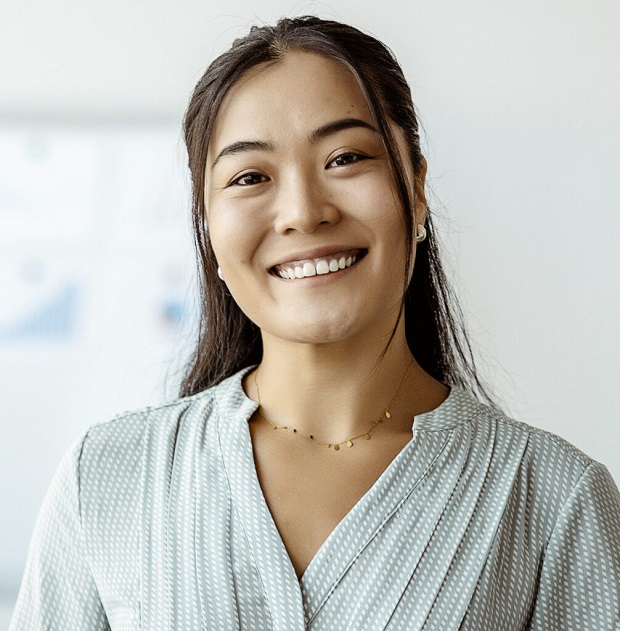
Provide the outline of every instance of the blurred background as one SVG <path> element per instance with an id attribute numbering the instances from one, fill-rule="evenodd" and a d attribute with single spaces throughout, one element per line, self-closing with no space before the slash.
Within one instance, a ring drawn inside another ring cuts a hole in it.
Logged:
<path id="1" fill-rule="evenodd" d="M 196 309 L 186 167 L 180 123 L 190 92 L 208 63 L 254 23 L 270 22 L 283 15 L 315 14 L 348 22 L 379 37 L 392 48 L 409 78 L 424 130 L 432 207 L 480 359 L 480 368 L 507 411 L 516 418 L 559 434 L 608 466 L 617 483 L 620 479 L 618 403 L 620 296 L 620 4 L 614 0 L 452 1 L 443 0 L 298 2 L 275 0 L 263 5 L 245 0 L 168 2 L 3 0 L 0 10 L 0 420 L 3 447 L 0 465 L 0 629 L 5 628 L 16 596 L 35 519 L 54 470 L 66 449 L 87 427 L 126 410 L 175 398 L 182 367 L 191 349 Z"/>

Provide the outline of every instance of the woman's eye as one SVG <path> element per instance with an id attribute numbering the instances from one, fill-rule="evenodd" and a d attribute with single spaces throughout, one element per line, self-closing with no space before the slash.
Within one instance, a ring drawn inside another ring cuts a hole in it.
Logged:
<path id="1" fill-rule="evenodd" d="M 328 163 L 328 167 L 337 166 L 345 166 L 358 161 L 368 159 L 370 158 L 366 155 L 354 153 L 349 152 L 341 154 Z"/>
<path id="2" fill-rule="evenodd" d="M 260 173 L 250 172 L 251 173 L 246 173 L 233 180 L 228 186 L 239 186 L 243 187 L 250 186 L 262 183 L 268 180 L 266 176 Z"/>

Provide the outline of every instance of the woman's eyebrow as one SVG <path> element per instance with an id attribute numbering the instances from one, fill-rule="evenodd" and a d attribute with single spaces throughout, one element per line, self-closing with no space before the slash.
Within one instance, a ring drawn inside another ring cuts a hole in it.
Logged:
<path id="1" fill-rule="evenodd" d="M 257 151 L 273 151 L 274 147 L 271 143 L 262 141 L 237 141 L 227 146 L 220 152 L 211 165 L 211 169 L 213 169 L 217 163 L 223 156 L 234 155 L 246 152 Z"/>
<path id="2" fill-rule="evenodd" d="M 347 129 L 356 128 L 364 128 L 379 133 L 375 127 L 369 123 L 361 119 L 353 118 L 345 118 L 330 122 L 312 131 L 308 136 L 309 141 L 314 143 L 328 136 Z M 218 155 L 212 163 L 211 169 L 213 169 L 219 160 L 223 157 L 253 151 L 273 151 L 274 147 L 272 143 L 261 141 L 237 141 L 225 147 Z"/>
<path id="3" fill-rule="evenodd" d="M 344 118 L 326 124 L 311 132 L 308 137 L 311 142 L 316 142 L 330 135 L 346 129 L 361 127 L 362 128 L 368 129 L 378 134 L 378 130 L 371 124 L 361 119 L 353 118 Z"/>

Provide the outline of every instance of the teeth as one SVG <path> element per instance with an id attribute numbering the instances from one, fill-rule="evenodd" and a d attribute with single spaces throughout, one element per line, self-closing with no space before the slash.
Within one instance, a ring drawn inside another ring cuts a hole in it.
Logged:
<path id="1" fill-rule="evenodd" d="M 318 271 L 318 265 L 316 271 L 314 265 L 310 262 L 306 262 L 303 266 L 303 271 L 304 277 L 308 277 L 316 275 L 318 273 L 323 273 Z"/>
<path id="2" fill-rule="evenodd" d="M 317 274 L 322 275 L 329 273 L 330 269 L 329 270 L 329 265 L 326 260 L 322 260 L 317 263 L 316 270 Z"/>
<path id="3" fill-rule="evenodd" d="M 351 266 L 357 262 L 359 253 L 357 252 L 352 255 L 347 257 L 343 255 L 338 258 L 325 258 L 317 260 L 300 262 L 289 267 L 282 267 L 274 270 L 282 279 L 297 279 L 319 275 L 324 275 L 342 270 Z"/>

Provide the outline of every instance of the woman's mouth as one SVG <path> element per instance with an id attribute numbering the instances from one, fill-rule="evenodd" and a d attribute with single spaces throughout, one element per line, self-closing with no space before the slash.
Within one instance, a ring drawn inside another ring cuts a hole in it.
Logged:
<path id="1" fill-rule="evenodd" d="M 353 249 L 315 258 L 292 261 L 280 264 L 271 268 L 270 272 L 284 279 L 297 279 L 334 273 L 353 266 L 366 255 L 367 250 L 363 249 Z"/>

